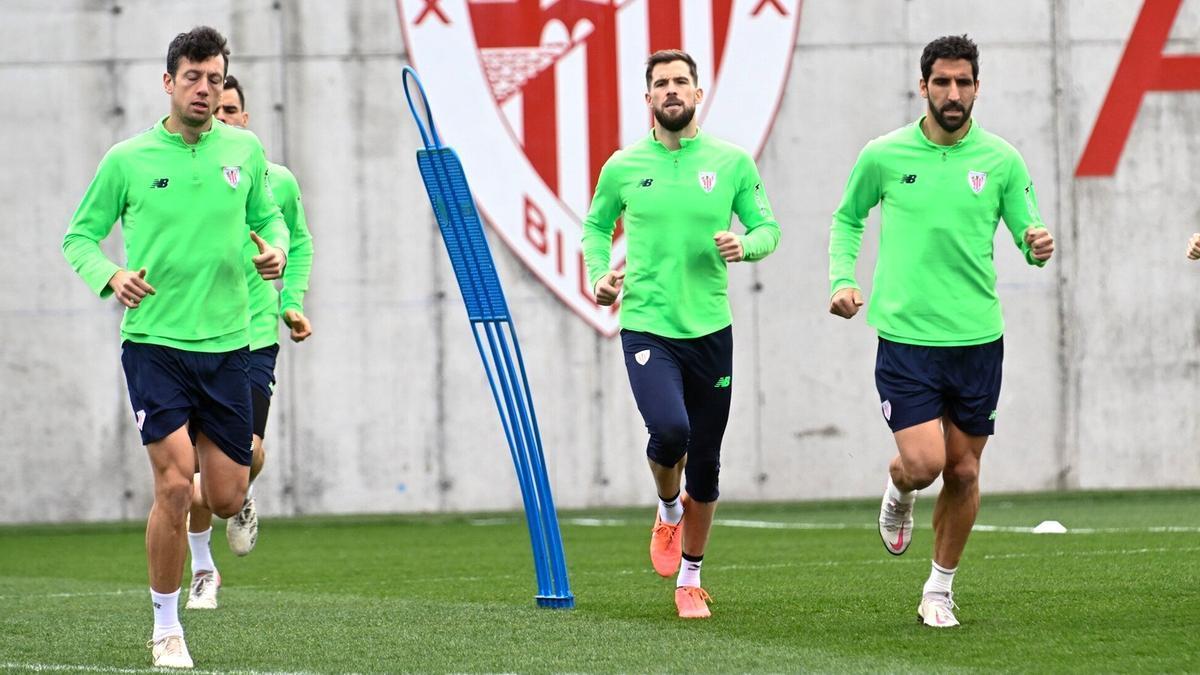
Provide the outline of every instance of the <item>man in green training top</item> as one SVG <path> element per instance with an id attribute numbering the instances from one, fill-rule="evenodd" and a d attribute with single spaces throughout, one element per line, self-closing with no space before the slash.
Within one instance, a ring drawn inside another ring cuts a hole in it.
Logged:
<path id="1" fill-rule="evenodd" d="M 291 329 L 291 339 L 299 343 L 312 334 L 311 324 L 304 314 L 302 305 L 312 263 L 313 249 L 297 181 L 287 167 L 268 162 L 268 178 L 274 198 L 281 210 L 289 230 L 290 244 L 281 292 L 270 282 L 259 279 L 251 260 L 256 251 L 251 244 L 246 253 L 246 272 L 250 295 L 250 365 L 253 435 L 253 456 L 249 480 L 253 482 L 262 469 L 265 458 L 263 442 L 270 403 L 275 383 L 274 370 L 279 349 L 277 324 L 280 316 Z M 215 609 L 221 578 L 212 557 L 210 546 L 212 513 L 201 499 L 201 480 L 196 476 L 193 503 L 190 514 L 188 539 L 191 556 L 192 577 L 187 604 L 187 609 Z M 246 555 L 254 548 L 257 539 L 258 519 L 254 497 L 248 492 L 243 508 L 227 522 L 226 533 L 230 548 L 236 555 Z M 245 129 L 249 120 L 242 87 L 234 76 L 228 74 L 215 115 L 222 123 Z"/>
<path id="2" fill-rule="evenodd" d="M 193 475 L 197 461 L 204 479 L 202 495 L 210 510 L 223 518 L 241 510 L 247 488 L 252 454 L 249 361 L 249 297 L 246 279 L 245 246 L 252 239 L 258 252 L 251 260 L 263 280 L 281 277 L 289 244 L 287 227 L 266 181 L 267 166 L 263 148 L 253 133 L 213 123 L 212 117 L 223 88 L 229 54 L 224 37 L 210 27 L 199 27 L 175 37 L 169 46 L 163 86 L 170 99 L 170 113 L 150 129 L 109 149 L 71 221 L 62 245 L 67 260 L 93 291 L 102 297 L 115 296 L 126 308 L 121 328 L 122 360 L 135 420 L 149 456 L 154 480 L 154 501 L 147 524 L 146 544 L 154 619 L 151 647 L 154 666 L 192 668 L 178 615 L 178 598 L 186 549 L 185 522 L 192 497 Z M 99 245 L 120 218 L 127 265 L 124 269 L 106 258 Z"/>
<path id="3" fill-rule="evenodd" d="M 654 117 L 653 130 L 644 139 L 615 153 L 603 166 L 583 229 L 583 251 L 589 279 L 599 305 L 611 305 L 624 292 L 620 313 L 621 337 L 631 388 L 650 435 L 647 455 L 660 500 L 649 547 L 655 572 L 667 578 L 678 570 L 675 597 L 679 617 L 704 618 L 710 615 L 699 575 L 717 502 L 720 448 L 729 413 L 732 378 L 731 314 L 727 294 L 729 263 L 761 260 L 776 248 L 780 234 L 753 160 L 743 149 L 701 132 L 694 114 L 702 99 L 693 59 L 683 51 L 669 50 L 651 54 L 646 67 L 646 102 Z M 624 270 L 610 270 L 612 237 L 617 216 L 623 217 L 628 252 Z M 728 231 L 734 213 L 747 230 L 743 236 Z M 686 497 L 679 489 L 686 472 Z"/>
<path id="4" fill-rule="evenodd" d="M 894 434 L 898 452 L 891 461 L 879 519 L 879 533 L 888 552 L 900 556 L 911 544 L 915 493 L 942 476 L 944 484 L 933 510 L 934 543 L 932 572 L 924 587 L 917 615 L 926 626 L 956 627 L 951 583 L 979 508 L 978 472 L 982 450 L 993 430 L 1001 382 L 1003 320 L 996 290 L 992 243 L 1001 217 L 1028 263 L 1043 267 L 1054 251 L 1053 239 L 1042 223 L 1026 164 L 1014 148 L 970 119 L 978 87 L 978 47 L 964 35 L 938 38 L 925 47 L 921 59 L 920 93 L 928 100 L 928 113 L 916 122 L 871 141 L 861 152 L 833 220 L 830 245 L 831 313 L 849 319 L 864 302 L 855 277 L 855 265 L 868 212 L 881 202 L 883 229 L 867 321 L 879 334 L 875 377 L 883 415 Z"/>

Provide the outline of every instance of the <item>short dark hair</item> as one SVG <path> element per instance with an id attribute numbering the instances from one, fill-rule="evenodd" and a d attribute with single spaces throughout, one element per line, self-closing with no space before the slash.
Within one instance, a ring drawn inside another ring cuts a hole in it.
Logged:
<path id="1" fill-rule="evenodd" d="M 690 74 L 694 85 L 698 85 L 698 78 L 696 65 L 692 57 L 687 53 L 681 50 L 660 50 L 655 52 L 648 58 L 645 76 L 646 78 L 647 89 L 650 89 L 652 72 L 653 68 L 659 64 L 677 61 L 683 61 L 689 66 Z"/>
<path id="2" fill-rule="evenodd" d="M 240 104 L 244 113 L 245 110 L 245 99 L 243 90 L 239 82 L 235 76 L 231 75 L 226 75 L 224 83 L 224 89 L 232 89 L 236 91 L 238 95 Z"/>
<path id="3" fill-rule="evenodd" d="M 960 36 L 943 36 L 932 41 L 925 47 L 920 60 L 922 78 L 927 81 L 930 76 L 934 62 L 939 59 L 957 60 L 962 59 L 970 62 L 972 69 L 973 79 L 978 80 L 979 67 L 978 62 L 979 55 L 977 45 L 964 33 Z"/>
<path id="4" fill-rule="evenodd" d="M 226 38 L 213 28 L 206 26 L 198 26 L 186 33 L 180 33 L 170 43 L 167 55 L 167 71 L 173 78 L 176 74 L 180 59 L 185 58 L 194 62 L 201 62 L 218 55 L 223 56 L 225 61 L 225 70 L 227 74 L 230 51 L 227 46 Z"/>

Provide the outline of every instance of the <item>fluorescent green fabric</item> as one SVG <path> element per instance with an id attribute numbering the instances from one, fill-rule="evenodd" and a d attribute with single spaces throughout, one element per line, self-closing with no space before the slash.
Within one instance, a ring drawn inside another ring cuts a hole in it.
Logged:
<path id="1" fill-rule="evenodd" d="M 583 229 L 583 253 L 591 286 L 609 270 L 613 234 L 617 217 L 622 216 L 627 250 L 623 297 L 619 315 L 621 327 L 673 338 L 701 337 L 731 325 L 731 315 L 727 294 L 728 278 L 727 263 L 722 259 L 712 238 L 715 233 L 728 229 L 735 212 L 747 231 L 740 236 L 746 261 L 760 260 L 775 249 L 781 235 L 753 159 L 741 148 L 701 132 L 694 139 L 681 139 L 681 149 L 672 152 L 652 135 L 614 154 L 603 166 Z"/>
<path id="2" fill-rule="evenodd" d="M 146 280 L 157 292 L 143 299 L 138 309 L 127 309 L 120 328 L 123 339 L 203 352 L 226 352 L 249 345 L 249 317 L 244 248 L 253 229 L 271 245 L 288 251 L 288 229 L 266 183 L 266 161 L 261 144 L 252 133 L 216 123 L 191 146 L 179 134 L 168 133 L 161 120 L 154 127 L 111 148 L 101 162 L 95 176 L 71 220 L 63 242 L 64 256 L 89 287 L 102 298 L 113 293 L 106 283 L 122 267 L 105 257 L 99 245 L 120 218 L 126 256 L 125 270 L 147 269 Z"/>
<path id="3" fill-rule="evenodd" d="M 274 198 L 282 213 L 289 232 L 290 247 L 282 280 L 282 290 L 276 290 L 275 282 L 262 280 L 250 259 L 260 253 L 252 241 L 246 245 L 246 276 L 250 294 L 250 349 L 259 349 L 278 343 L 278 321 L 283 312 L 291 308 L 303 314 L 303 299 L 308 287 L 313 255 L 312 237 L 308 228 L 298 183 L 293 174 L 284 166 L 268 162 L 268 178 Z"/>
<path id="4" fill-rule="evenodd" d="M 833 218 L 829 253 L 831 293 L 847 287 L 857 288 L 855 265 L 869 211 L 882 202 L 880 243 L 872 294 L 867 300 L 867 321 L 885 339 L 909 344 L 957 346 L 989 343 L 1002 335 L 1004 326 L 996 285 L 993 244 L 999 219 L 1003 219 L 1014 242 L 1031 265 L 1045 265 L 1033 259 L 1022 237 L 1027 228 L 1043 226 L 1031 180 L 1023 159 L 1011 145 L 973 123 L 967 134 L 953 146 L 938 146 L 923 135 L 920 120 L 870 142 L 862 151 L 848 181 L 843 198 Z"/>

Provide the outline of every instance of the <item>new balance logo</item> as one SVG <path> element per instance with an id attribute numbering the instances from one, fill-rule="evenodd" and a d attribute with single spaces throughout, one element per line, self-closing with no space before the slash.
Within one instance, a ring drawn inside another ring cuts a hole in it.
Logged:
<path id="1" fill-rule="evenodd" d="M 152 182 L 150 187 L 153 189 L 159 189 L 167 187 L 169 182 L 169 178 L 160 178 L 153 181 Z"/>
<path id="2" fill-rule="evenodd" d="M 988 418 L 989 421 L 993 421 L 996 419 L 998 410 L 992 410 Z"/>
<path id="3" fill-rule="evenodd" d="M 718 378 L 714 387 L 715 388 L 729 388 L 731 385 L 731 376 L 726 376 Z"/>
<path id="4" fill-rule="evenodd" d="M 646 178 L 640 182 L 640 187 L 649 187 L 653 184 L 653 179 L 650 178 Z"/>
<path id="5" fill-rule="evenodd" d="M 900 182 L 906 184 L 912 184 L 916 182 L 917 178 L 917 174 L 907 174 L 902 176 Z"/>

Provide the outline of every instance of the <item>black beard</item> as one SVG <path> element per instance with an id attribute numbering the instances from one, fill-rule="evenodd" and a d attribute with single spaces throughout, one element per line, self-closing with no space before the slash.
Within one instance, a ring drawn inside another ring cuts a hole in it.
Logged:
<path id="1" fill-rule="evenodd" d="M 942 110 L 937 109 L 930 103 L 928 107 L 931 114 L 939 126 L 949 133 L 953 133 L 957 131 L 970 120 L 973 105 L 964 108 L 961 104 L 949 105 L 943 106 Z M 947 121 L 943 115 L 948 108 L 962 110 L 963 114 L 960 120 L 956 123 L 951 123 Z"/>
<path id="2" fill-rule="evenodd" d="M 695 107 L 689 107 L 684 104 L 682 113 L 676 118 L 666 117 L 665 109 L 661 110 L 656 109 L 653 113 L 658 124 L 664 129 L 671 132 L 677 132 L 685 128 L 693 119 L 695 112 Z"/>

